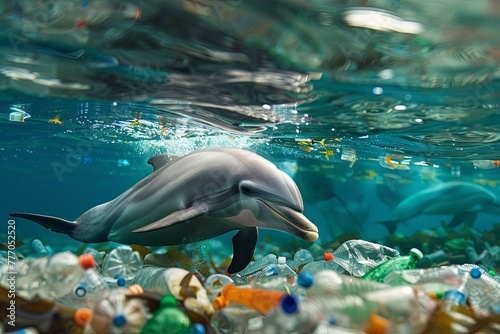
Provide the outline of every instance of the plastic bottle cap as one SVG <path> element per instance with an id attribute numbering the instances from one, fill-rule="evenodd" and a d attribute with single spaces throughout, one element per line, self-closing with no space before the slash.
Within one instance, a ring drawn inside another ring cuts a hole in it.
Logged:
<path id="1" fill-rule="evenodd" d="M 443 299 L 447 300 L 451 300 L 456 302 L 458 304 L 463 304 L 465 301 L 465 295 L 461 292 L 455 289 L 453 289 L 445 292 Z"/>
<path id="2" fill-rule="evenodd" d="M 298 311 L 298 302 L 296 298 L 290 295 L 285 295 L 281 300 L 281 305 L 282 309 L 285 313 L 292 314 Z"/>
<path id="3" fill-rule="evenodd" d="M 333 253 L 329 252 L 324 252 L 324 261 L 331 261 L 333 258 Z"/>
<path id="4" fill-rule="evenodd" d="M 85 295 L 86 297 L 87 291 L 88 289 L 86 284 L 84 283 L 80 283 L 75 289 L 74 293 L 76 297 L 81 298 L 83 298 Z"/>
<path id="5" fill-rule="evenodd" d="M 138 284 L 134 284 L 127 288 L 132 294 L 136 295 L 144 293 L 144 292 L 143 288 L 139 285 Z"/>
<path id="6" fill-rule="evenodd" d="M 86 308 L 80 308 L 75 312 L 74 317 L 75 322 L 80 326 L 84 326 L 91 322 L 92 316 L 92 312 L 90 309 Z"/>
<path id="7" fill-rule="evenodd" d="M 202 324 L 196 323 L 192 325 L 193 333 L 196 334 L 205 334 L 206 332 L 205 328 Z"/>
<path id="8" fill-rule="evenodd" d="M 278 265 L 282 265 L 286 264 L 286 257 L 281 256 L 279 257 L 278 258 Z"/>
<path id="9" fill-rule="evenodd" d="M 79 260 L 81 267 L 85 270 L 90 269 L 95 267 L 95 262 L 94 258 L 91 253 L 86 253 L 79 256 Z"/>
<path id="10" fill-rule="evenodd" d="M 121 286 L 125 286 L 126 284 L 126 279 L 122 277 L 121 277 L 117 279 L 117 285 L 121 287 Z"/>
<path id="11" fill-rule="evenodd" d="M 420 250 L 416 248 L 412 248 L 409 253 L 411 254 L 409 255 L 413 255 L 419 259 L 417 260 L 421 260 L 422 259 L 424 255 L 423 254 Z"/>
<path id="12" fill-rule="evenodd" d="M 365 332 L 369 334 L 383 334 L 387 333 L 387 330 L 389 326 L 389 324 L 388 320 L 374 313 L 372 313 L 369 318 Z"/>
<path id="13" fill-rule="evenodd" d="M 308 288 L 312 286 L 314 281 L 314 277 L 311 273 L 307 272 L 301 272 L 298 277 L 298 279 L 297 281 L 299 285 L 305 288 Z"/>
<path id="14" fill-rule="evenodd" d="M 226 298 L 222 296 L 217 296 L 219 297 L 215 297 L 212 301 L 212 304 L 215 310 L 220 310 L 228 306 L 230 303 Z"/>
<path id="15" fill-rule="evenodd" d="M 477 279 L 481 277 L 481 271 L 477 268 L 472 268 L 470 271 L 470 276 L 475 279 Z"/>
<path id="16" fill-rule="evenodd" d="M 122 314 L 118 314 L 114 316 L 113 320 L 113 324 L 117 327 L 122 327 L 126 324 L 127 320 L 125 316 Z"/>

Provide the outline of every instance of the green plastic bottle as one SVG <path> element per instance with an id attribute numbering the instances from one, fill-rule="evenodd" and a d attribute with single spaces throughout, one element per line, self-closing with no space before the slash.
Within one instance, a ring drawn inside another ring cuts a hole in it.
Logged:
<path id="1" fill-rule="evenodd" d="M 141 330 L 140 334 L 173 333 L 190 333 L 191 323 L 189 317 L 177 307 L 177 300 L 171 295 L 165 295 L 160 302 L 160 307 L 146 323 Z"/>
<path id="2" fill-rule="evenodd" d="M 408 256 L 402 256 L 385 261 L 369 271 L 364 275 L 361 278 L 368 280 L 380 282 L 384 282 L 386 276 L 393 271 L 398 270 L 402 270 L 415 269 L 417 264 L 423 258 L 423 253 L 419 250 L 413 247 L 410 251 Z"/>

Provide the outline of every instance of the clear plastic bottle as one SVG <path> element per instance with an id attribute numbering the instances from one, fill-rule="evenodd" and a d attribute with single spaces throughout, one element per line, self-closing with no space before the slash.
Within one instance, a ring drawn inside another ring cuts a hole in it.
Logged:
<path id="1" fill-rule="evenodd" d="M 330 270 L 342 273 L 346 270 L 335 261 L 331 261 L 331 256 L 325 255 L 323 260 L 311 262 L 302 267 L 301 272 L 309 272 L 307 273 L 315 274 L 323 270 Z"/>
<path id="2" fill-rule="evenodd" d="M 392 286 L 403 285 L 421 285 L 427 283 L 446 283 L 451 288 L 459 276 L 459 270 L 454 266 L 447 266 L 445 267 L 423 269 L 401 270 L 395 270 L 387 274 L 383 281 L 384 283 Z"/>
<path id="3" fill-rule="evenodd" d="M 312 255 L 308 250 L 304 249 L 300 249 L 294 254 L 293 259 L 290 264 L 291 268 L 298 272 L 299 272 L 302 267 L 306 264 L 314 261 L 314 259 Z"/>
<path id="4" fill-rule="evenodd" d="M 384 282 L 385 277 L 391 272 L 396 270 L 400 270 L 415 269 L 418 262 L 422 259 L 423 255 L 421 251 L 413 247 L 410 251 L 408 256 L 402 256 L 388 260 L 379 265 L 368 272 L 361 277 L 364 279 L 381 282 Z"/>
<path id="5" fill-rule="evenodd" d="M 399 257 L 399 251 L 382 245 L 361 240 L 350 240 L 345 242 L 340 246 L 331 254 L 332 260 L 336 262 L 347 272 L 355 276 L 359 277 L 363 275 L 368 271 L 375 267 L 379 264 L 387 260 L 395 257 Z"/>
<path id="6" fill-rule="evenodd" d="M 108 296 L 100 300 L 93 308 L 93 314 L 91 322 L 91 326 L 96 334 L 101 334 L 114 333 L 118 334 L 123 333 L 139 333 L 141 329 L 147 321 L 149 315 L 146 306 L 137 298 L 126 299 L 127 289 L 116 289 Z"/>
<path id="7" fill-rule="evenodd" d="M 133 280 L 136 273 L 144 264 L 141 256 L 137 251 L 133 251 L 129 246 L 121 246 L 115 249 L 114 249 L 105 257 L 102 268 L 102 275 L 107 282 L 112 285 L 116 285 L 117 279 L 122 278 L 126 280 L 126 284 L 130 284 Z"/>
<path id="8" fill-rule="evenodd" d="M 254 310 L 242 307 L 236 304 L 225 308 L 213 314 L 211 318 L 211 324 L 218 334 L 231 334 L 238 333 L 247 334 L 260 333 L 264 316 L 260 313 Z"/>
<path id="9" fill-rule="evenodd" d="M 461 272 L 461 284 L 455 289 L 451 289 L 446 291 L 442 302 L 441 307 L 445 312 L 450 312 L 454 306 L 464 305 L 469 295 L 471 289 L 471 285 L 475 285 L 477 280 L 481 277 L 481 272 L 478 268 L 473 268 L 469 271 Z"/>
<path id="10" fill-rule="evenodd" d="M 338 326 L 361 330 L 370 333 L 384 334 L 395 333 L 419 333 L 427 324 L 435 305 L 433 301 L 427 298 L 425 294 L 416 292 L 412 287 L 397 287 L 388 289 L 367 292 L 361 295 L 347 295 L 334 298 L 330 296 L 317 296 L 306 299 L 300 302 L 292 296 L 286 296 L 282 301 L 281 305 L 268 316 L 265 322 L 263 333 L 272 333 L 274 329 L 278 333 L 287 333 L 291 332 L 304 333 L 312 333 L 320 323 L 334 321 Z"/>
<path id="11" fill-rule="evenodd" d="M 234 283 L 234 281 L 228 276 L 221 274 L 213 274 L 207 278 L 203 284 L 204 287 L 207 291 L 207 293 L 211 301 L 212 300 L 218 296 L 222 289 L 226 284 Z"/>
<path id="12" fill-rule="evenodd" d="M 248 282 L 248 280 L 256 277 L 278 275 L 277 266 L 278 261 L 276 255 L 272 254 L 268 254 L 268 255 L 256 261 L 250 263 L 246 268 L 239 272 L 231 276 L 234 281 L 240 284 L 244 284 Z"/>
<path id="13" fill-rule="evenodd" d="M 296 279 L 298 275 L 297 274 L 292 268 L 288 266 L 286 261 L 286 257 L 280 256 L 278 259 L 277 267 L 278 271 L 278 275 L 284 277 L 289 278 L 293 283 Z"/>
<path id="14" fill-rule="evenodd" d="M 390 286 L 381 283 L 364 280 L 362 279 L 341 274 L 331 270 L 324 270 L 315 274 L 312 286 L 306 290 L 307 295 L 311 297 L 315 296 L 330 295 L 342 295 L 359 294 L 364 292 L 385 289 L 389 288 Z"/>
<path id="15" fill-rule="evenodd" d="M 85 270 L 94 266 L 94 262 L 92 256 L 83 255 L 78 257 L 70 252 L 61 252 L 49 257 L 31 258 L 25 259 L 16 263 L 16 293 L 26 298 L 31 299 L 37 294 L 42 297 L 52 300 L 63 296 L 71 292 L 72 290 L 83 277 Z M 2 277 L 9 271 L 6 264 L 1 269 Z M 4 284 L 4 279 L 1 283 Z"/>
<path id="16" fill-rule="evenodd" d="M 467 286 L 470 305 L 474 313 L 478 317 L 486 317 L 498 313 L 498 309 L 500 305 L 500 282 L 496 280 L 494 276 L 479 267 L 471 265 L 463 265 L 458 267 L 459 270 L 465 272 L 469 271 L 472 275 L 473 270 L 478 270 L 480 274 L 475 273 L 474 275 L 479 277 L 476 279 L 468 279 L 469 281 Z"/>

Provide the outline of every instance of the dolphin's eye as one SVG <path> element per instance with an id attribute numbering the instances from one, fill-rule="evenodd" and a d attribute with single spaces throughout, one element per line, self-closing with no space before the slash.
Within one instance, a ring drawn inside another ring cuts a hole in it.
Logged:
<path id="1" fill-rule="evenodd" d="M 240 188 L 241 192 L 245 194 L 249 194 L 251 191 L 250 187 L 246 185 L 242 185 Z"/>

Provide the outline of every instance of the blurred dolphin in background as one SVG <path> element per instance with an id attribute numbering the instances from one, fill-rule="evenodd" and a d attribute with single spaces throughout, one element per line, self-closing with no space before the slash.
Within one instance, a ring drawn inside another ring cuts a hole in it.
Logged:
<path id="1" fill-rule="evenodd" d="M 471 182 L 457 181 L 451 181 L 426 188 L 408 197 L 399 203 L 394 211 L 394 217 L 388 220 L 378 222 L 385 226 L 391 234 L 395 232 L 399 223 L 403 222 L 424 214 L 438 214 L 454 215 L 448 226 L 454 227 L 464 223 L 473 224 L 479 212 L 483 212 L 500 215 L 500 202 L 497 196 L 491 191 L 480 185 Z"/>

